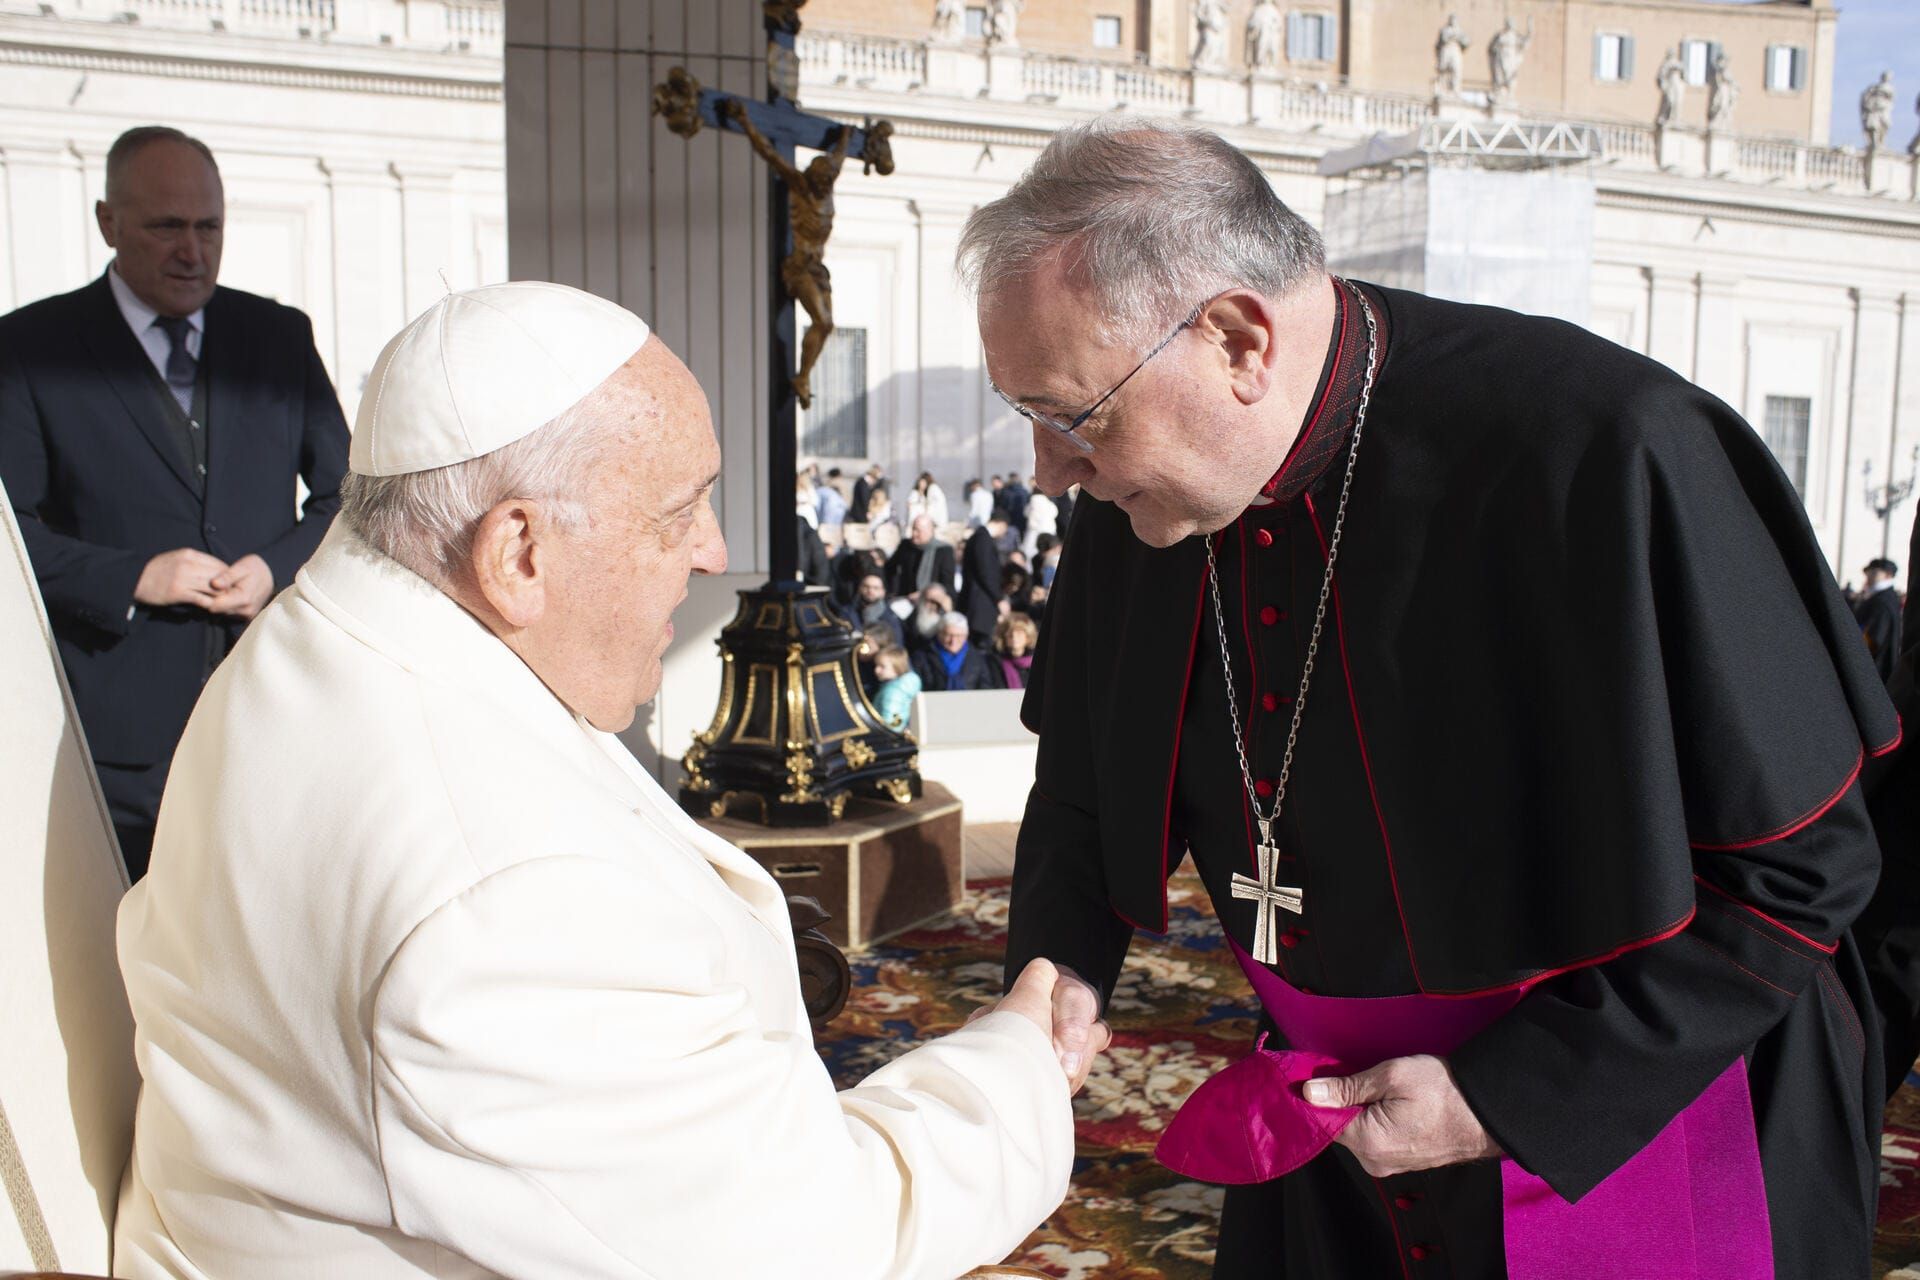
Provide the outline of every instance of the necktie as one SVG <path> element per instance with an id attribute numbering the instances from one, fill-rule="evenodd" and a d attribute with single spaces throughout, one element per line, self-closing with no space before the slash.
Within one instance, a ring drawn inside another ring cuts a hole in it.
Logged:
<path id="1" fill-rule="evenodd" d="M 188 349 L 187 338 L 193 327 L 187 318 L 160 316 L 153 322 L 164 331 L 170 342 L 170 350 L 165 369 L 165 380 L 183 412 L 190 415 L 197 372 L 197 361 Z"/>

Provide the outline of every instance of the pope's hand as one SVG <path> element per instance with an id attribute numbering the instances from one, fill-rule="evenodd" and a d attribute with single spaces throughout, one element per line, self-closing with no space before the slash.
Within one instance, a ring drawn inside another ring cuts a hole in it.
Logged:
<path id="1" fill-rule="evenodd" d="M 1067 969 L 1059 968 L 1043 957 L 1030 961 L 1008 992 L 996 1005 L 983 1007 L 972 1016 L 977 1017 L 993 1009 L 1019 1013 L 1049 1035 L 1072 1093 L 1077 1093 L 1085 1083 L 1095 1057 L 1107 1047 L 1112 1037 L 1105 1023 L 1098 1020 L 1098 997 L 1094 989 Z"/>
<path id="2" fill-rule="evenodd" d="M 1502 1152 L 1477 1119 L 1457 1087 L 1445 1062 L 1437 1057 L 1424 1055 L 1390 1059 L 1351 1077 L 1310 1079 L 1302 1089 L 1307 1102 L 1324 1107 L 1362 1106 L 1366 1108 L 1335 1140 L 1350 1149 L 1366 1173 L 1377 1178 L 1501 1156 Z"/>

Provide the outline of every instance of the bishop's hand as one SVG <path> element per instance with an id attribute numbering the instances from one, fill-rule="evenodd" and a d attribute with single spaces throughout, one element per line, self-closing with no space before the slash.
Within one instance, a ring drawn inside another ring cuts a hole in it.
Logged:
<path id="1" fill-rule="evenodd" d="M 1077 1094 L 1089 1075 L 1094 1059 L 1110 1045 L 1111 1032 L 1099 1018 L 1098 992 L 1067 968 L 1059 967 L 1043 957 L 1029 962 L 1008 992 L 997 1004 L 982 1006 L 966 1019 L 969 1023 L 991 1011 L 1000 1010 L 1020 1013 L 1049 1035 L 1072 1094 Z"/>
<path id="2" fill-rule="evenodd" d="M 1504 1154 L 1477 1119 L 1455 1083 L 1446 1062 L 1437 1057 L 1424 1055 L 1390 1059 L 1352 1077 L 1312 1079 L 1302 1089 L 1307 1102 L 1324 1107 L 1365 1107 L 1335 1140 L 1353 1152 L 1366 1174 L 1378 1178 L 1500 1156 Z"/>

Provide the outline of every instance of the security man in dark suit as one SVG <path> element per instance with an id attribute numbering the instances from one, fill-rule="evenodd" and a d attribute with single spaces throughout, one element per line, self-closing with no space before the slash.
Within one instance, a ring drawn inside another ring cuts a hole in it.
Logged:
<path id="1" fill-rule="evenodd" d="M 1892 680 L 1901 649 L 1902 604 L 1895 583 L 1899 568 L 1893 560 L 1877 557 L 1868 563 L 1863 570 L 1865 587 L 1853 605 L 1855 616 L 1862 628 L 1863 636 L 1883 681 Z"/>
<path id="2" fill-rule="evenodd" d="M 100 231 L 115 255 L 106 275 L 79 290 L 30 304 L 0 318 L 0 475 L 23 533 L 131 878 L 144 874 L 168 765 L 201 687 L 252 618 L 315 550 L 336 510 L 348 449 L 347 425 L 302 311 L 218 286 L 225 200 L 217 165 L 205 145 L 174 129 L 150 125 L 123 133 L 108 154 L 105 195 L 95 208 Z M 296 482 L 304 482 L 308 496 L 296 508 Z"/>

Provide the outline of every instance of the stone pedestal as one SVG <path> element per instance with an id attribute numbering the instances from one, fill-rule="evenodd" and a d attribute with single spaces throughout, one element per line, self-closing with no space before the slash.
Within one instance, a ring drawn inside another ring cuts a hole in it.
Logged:
<path id="1" fill-rule="evenodd" d="M 990 47 L 986 60 L 987 70 L 984 96 L 999 100 L 1024 102 L 1026 98 L 1024 71 L 1025 59 L 1018 51 L 997 45 Z"/>
<path id="2" fill-rule="evenodd" d="M 1731 135 L 1709 131 L 1705 136 L 1705 168 L 1709 176 L 1724 176 L 1734 169 L 1738 156 L 1737 142 Z"/>
<path id="3" fill-rule="evenodd" d="M 988 59 L 976 48 L 952 45 L 932 44 L 927 47 L 927 87 L 930 91 L 965 98 L 978 97 L 986 91 Z"/>
<path id="4" fill-rule="evenodd" d="M 1188 113 L 1204 120 L 1242 122 L 1249 116 L 1249 101 L 1245 82 L 1220 73 L 1208 71 L 1193 71 L 1192 76 L 1192 102 Z"/>
<path id="5" fill-rule="evenodd" d="M 816 898 L 833 917 L 818 928 L 837 945 L 854 953 L 954 909 L 963 893 L 963 806 L 944 788 L 928 782 L 920 799 L 904 806 L 854 799 L 841 820 L 823 828 L 777 829 L 729 819 L 701 818 L 701 825 L 741 848 L 770 872 L 786 894 Z"/>

